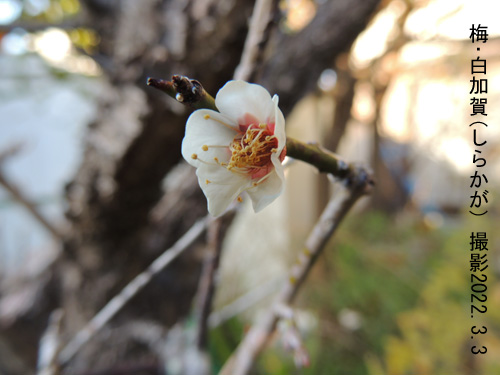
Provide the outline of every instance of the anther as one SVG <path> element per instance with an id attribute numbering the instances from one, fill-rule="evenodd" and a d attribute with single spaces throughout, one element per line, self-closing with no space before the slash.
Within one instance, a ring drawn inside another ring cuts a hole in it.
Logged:
<path id="1" fill-rule="evenodd" d="M 199 159 L 198 158 L 198 155 L 194 153 L 194 154 L 191 155 L 191 158 L 195 160 Z"/>
<path id="2" fill-rule="evenodd" d="M 208 151 L 208 146 L 207 145 L 203 145 L 202 148 L 203 151 Z"/>
<path id="3" fill-rule="evenodd" d="M 206 179 L 205 183 L 208 185 L 210 182 L 211 184 L 211 181 L 207 179 Z"/>
<path id="4" fill-rule="evenodd" d="M 184 98 L 182 94 L 178 93 L 176 95 L 176 100 L 182 103 L 184 102 Z"/>
<path id="5" fill-rule="evenodd" d="M 204 115 L 204 119 L 206 120 L 210 119 L 210 115 L 209 114 L 205 114 L 207 115 Z"/>
<path id="6" fill-rule="evenodd" d="M 242 201 L 243 203 L 243 200 L 239 195 L 237 198 L 237 201 L 241 203 Z"/>

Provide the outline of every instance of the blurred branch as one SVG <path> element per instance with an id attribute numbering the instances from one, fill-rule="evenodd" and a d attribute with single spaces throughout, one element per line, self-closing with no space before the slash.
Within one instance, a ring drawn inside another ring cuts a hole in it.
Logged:
<path id="1" fill-rule="evenodd" d="M 210 327 L 216 327 L 235 316 L 236 316 L 245 311 L 258 302 L 278 291 L 283 280 L 282 277 L 277 277 L 258 286 L 249 290 L 247 293 L 239 297 L 235 300 L 217 311 L 212 312 L 209 317 L 208 322 Z"/>
<path id="2" fill-rule="evenodd" d="M 29 374 L 32 372 L 32 368 L 24 359 L 19 356 L 17 352 L 10 344 L 6 338 L 2 333 L 0 336 L 0 374 Z"/>
<path id="3" fill-rule="evenodd" d="M 63 349 L 60 354 L 59 359 L 61 365 L 66 364 L 90 339 L 122 309 L 131 299 L 151 281 L 153 277 L 161 271 L 194 242 L 204 231 L 208 221 L 208 216 L 194 224 L 172 247 L 168 249 L 159 257 L 143 272 L 137 276 L 118 294 L 109 301 L 73 338 Z"/>
<path id="4" fill-rule="evenodd" d="M 40 344 L 37 367 L 37 375 L 60 375 L 60 368 L 57 359 L 58 359 L 58 355 L 62 346 L 61 339 L 61 327 L 63 316 L 63 310 L 55 310 L 51 315 L 49 319 L 49 324 L 40 341 Z"/>
<path id="5" fill-rule="evenodd" d="M 12 145 L 1 151 L 0 152 L 0 165 L 1 167 L 2 163 L 10 157 L 15 155 L 21 151 L 23 145 L 20 143 L 16 143 Z"/>
<path id="6" fill-rule="evenodd" d="M 155 361 L 149 363 L 145 362 L 133 363 L 126 363 L 119 365 L 114 366 L 110 368 L 99 370 L 94 370 L 76 373 L 76 375 L 134 375 L 134 374 L 138 375 L 159 374 L 159 369 L 161 366 L 161 364 Z"/>
<path id="7" fill-rule="evenodd" d="M 316 15 L 306 27 L 294 34 L 283 31 L 277 34 L 273 44 L 276 48 L 271 58 L 267 60 L 263 68 L 262 79 L 258 79 L 270 92 L 277 93 L 280 97 L 280 106 L 285 116 L 290 112 L 301 98 L 317 89 L 317 81 L 323 71 L 331 67 L 337 56 L 348 50 L 355 39 L 365 28 L 379 7 L 380 0 L 337 0 L 333 1 L 320 1 L 317 10 Z"/>
<path id="8" fill-rule="evenodd" d="M 200 350 L 206 350 L 206 345 L 208 328 L 210 324 L 210 320 L 214 296 L 218 277 L 217 277 L 223 245 L 223 241 L 227 231 L 235 216 L 238 206 L 233 204 L 227 212 L 222 217 L 213 219 L 210 223 L 207 232 L 207 237 L 208 249 L 199 283 L 197 307 L 198 322 L 197 345 Z"/>
<path id="9" fill-rule="evenodd" d="M 196 342 L 198 349 L 202 350 L 206 349 L 208 325 L 208 318 L 212 307 L 212 303 L 215 290 L 216 274 L 219 266 L 222 247 L 223 234 L 222 225 L 222 218 L 215 218 L 209 224 L 207 232 L 207 250 L 199 283 L 197 298 L 198 298 L 196 311 L 197 315 L 197 335 Z"/>
<path id="10" fill-rule="evenodd" d="M 337 79 L 333 90 L 326 94 L 328 95 L 334 103 L 334 112 L 332 120 L 324 124 L 321 144 L 330 152 L 336 152 L 349 122 L 351 118 L 351 111 L 354 98 L 356 79 L 353 75 L 348 63 L 349 54 L 345 54 L 336 59 L 335 70 L 337 75 Z M 319 213 L 326 205 L 329 199 L 329 180 L 323 175 L 318 176 L 317 212 Z M 318 114 L 320 113 L 318 107 Z"/>
<path id="11" fill-rule="evenodd" d="M 391 164 L 388 164 L 388 159 L 383 157 L 384 138 L 381 134 L 382 112 L 384 99 L 393 80 L 400 68 L 398 63 L 390 63 L 393 58 L 394 54 L 398 52 L 409 42 L 409 38 L 404 31 L 404 27 L 414 5 L 411 1 L 406 0 L 404 10 L 395 21 L 392 38 L 388 43 L 385 52 L 380 56 L 372 60 L 367 68 L 362 71 L 357 72 L 358 77 L 366 76 L 365 80 L 368 81 L 373 89 L 373 100 L 375 104 L 375 112 L 370 124 L 373 130 L 372 166 L 376 177 L 380 184 L 374 192 L 371 202 L 374 208 L 388 212 L 396 212 L 403 208 L 408 202 L 409 196 L 401 173 L 395 173 Z M 407 158 L 400 156 L 398 162 L 406 167 L 410 164 Z"/>
<path id="12" fill-rule="evenodd" d="M 10 194 L 14 200 L 27 209 L 30 214 L 57 240 L 63 240 L 65 236 L 62 230 L 58 228 L 43 216 L 34 203 L 29 200 L 17 186 L 8 180 L 1 168 L 6 159 L 18 153 L 21 147 L 19 144 L 0 152 L 0 185 L 4 187 Z"/>
<path id="13" fill-rule="evenodd" d="M 247 334 L 234 353 L 228 360 L 219 374 L 224 375 L 245 375 L 250 371 L 257 357 L 266 345 L 275 329 L 279 318 L 278 314 L 280 306 L 289 306 L 293 301 L 315 262 L 324 249 L 326 244 L 346 214 L 361 196 L 368 193 L 373 183 L 370 174 L 363 169 L 358 168 L 354 179 L 350 180 L 348 184 L 342 184 L 343 188 L 332 196 L 322 215 L 309 236 L 296 264 L 292 267 L 288 281 L 260 324 L 255 325 Z"/>
<path id="14" fill-rule="evenodd" d="M 254 7 L 241 59 L 239 64 L 234 74 L 234 79 L 253 82 L 257 73 L 259 62 L 261 63 L 265 48 L 269 40 L 273 24 L 274 15 L 278 10 L 278 0 L 257 0 Z"/>

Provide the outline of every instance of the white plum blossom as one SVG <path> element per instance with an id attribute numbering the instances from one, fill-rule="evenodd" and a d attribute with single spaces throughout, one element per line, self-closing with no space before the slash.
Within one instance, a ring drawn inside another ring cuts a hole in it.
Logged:
<path id="1" fill-rule="evenodd" d="M 262 210 L 281 194 L 284 184 L 284 173 L 282 163 L 286 153 L 285 118 L 279 108 L 277 94 L 272 98 L 267 90 L 261 86 L 241 81 L 230 81 L 220 89 L 215 99 L 216 106 L 220 112 L 204 109 L 193 112 L 187 121 L 185 135 L 182 145 L 182 154 L 188 163 L 197 168 L 198 181 L 208 201 L 208 211 L 214 216 L 220 216 L 234 200 L 242 201 L 241 193 L 245 192 L 251 199 L 255 212 Z"/>

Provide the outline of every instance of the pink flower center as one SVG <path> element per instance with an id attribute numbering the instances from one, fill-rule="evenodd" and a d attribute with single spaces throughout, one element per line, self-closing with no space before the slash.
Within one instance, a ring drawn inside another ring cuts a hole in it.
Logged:
<path id="1" fill-rule="evenodd" d="M 230 146 L 231 157 L 227 166 L 228 170 L 233 170 L 250 174 L 252 178 L 261 178 L 267 175 L 272 169 L 271 155 L 277 151 L 278 145 L 278 140 L 266 124 L 251 125 L 246 129 L 245 133 L 241 133 L 236 136 Z"/>

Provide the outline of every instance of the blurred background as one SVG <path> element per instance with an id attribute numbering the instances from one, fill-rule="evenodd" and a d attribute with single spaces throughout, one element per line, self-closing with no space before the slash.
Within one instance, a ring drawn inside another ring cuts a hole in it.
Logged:
<path id="1" fill-rule="evenodd" d="M 376 186 L 372 194 L 360 201 L 346 219 L 315 266 L 295 305 L 296 323 L 311 363 L 300 369 L 278 339 L 260 356 L 254 374 L 397 375 L 490 375 L 500 373 L 500 271 L 497 192 L 500 186 L 499 110 L 500 90 L 500 28 L 495 17 L 500 9 L 494 2 L 435 0 L 290 0 L 275 1 L 260 57 L 250 79 L 280 96 L 280 105 L 287 119 L 287 134 L 305 142 L 317 142 L 351 162 L 358 162 L 373 169 Z M 52 311 L 61 307 L 65 313 L 62 336 L 67 341 L 110 299 L 206 213 L 206 203 L 192 170 L 181 159 L 180 146 L 189 109 L 146 85 L 147 76 L 169 79 L 175 73 L 198 79 L 212 95 L 230 79 L 239 63 L 254 2 L 246 0 L 207 1 L 197 0 L 0 0 L 0 375 L 35 374 L 39 341 Z M 226 236 L 206 349 L 216 374 L 256 317 L 269 305 L 331 194 L 329 181 L 308 165 L 293 161 L 288 168 L 285 194 L 258 215 L 243 203 Z M 202 240 L 161 273 L 69 362 L 62 374 L 188 374 L 176 360 L 192 345 L 188 335 L 205 247 Z M 486 231 L 489 242 L 487 257 L 487 312 L 470 319 L 470 233 Z M 486 59 L 488 79 L 488 93 L 471 95 L 471 59 Z M 484 120 L 489 127 L 478 129 L 485 168 L 473 166 L 474 143 L 471 122 Z M 479 341 L 489 349 L 486 355 L 471 355 L 471 326 L 486 326 L 488 331 Z M 477 218 L 469 213 L 473 191 L 487 191 L 486 215 Z M 487 25 L 488 41 L 471 43 L 471 25 Z M 473 115 L 472 97 L 487 98 L 484 115 Z M 487 176 L 487 185 L 471 188 L 471 177 L 476 169 Z M 173 326 L 181 329 L 183 339 L 175 338 Z"/>

